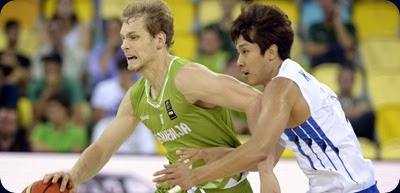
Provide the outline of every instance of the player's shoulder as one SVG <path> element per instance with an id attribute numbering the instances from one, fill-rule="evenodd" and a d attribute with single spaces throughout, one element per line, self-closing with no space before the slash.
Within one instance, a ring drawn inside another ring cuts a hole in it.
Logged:
<path id="1" fill-rule="evenodd" d="M 182 68 L 182 69 L 189 70 L 203 70 L 207 68 L 207 67 L 201 64 L 194 62 L 188 62 L 190 63 L 186 63 Z"/>
<path id="2" fill-rule="evenodd" d="M 184 69 L 191 70 L 196 70 L 211 71 L 207 66 L 201 63 L 196 62 L 181 58 L 177 58 L 179 59 L 175 60 L 183 64 L 182 66 Z"/>
<path id="3" fill-rule="evenodd" d="M 175 81 L 177 82 L 194 83 L 194 81 L 201 79 L 205 76 L 206 76 L 213 72 L 210 70 L 205 66 L 199 63 L 180 58 L 175 59 L 175 61 L 181 65 L 179 67 L 175 66 L 176 67 L 172 67 L 175 74 Z"/>
<path id="4" fill-rule="evenodd" d="M 203 65 L 195 62 L 194 62 L 185 58 L 183 58 L 175 56 L 173 60 L 174 65 L 175 64 L 178 64 L 182 68 L 187 69 L 200 68 L 205 65 Z"/>
<path id="5" fill-rule="evenodd" d="M 187 81 L 193 83 L 194 81 L 202 79 L 211 75 L 214 73 L 205 66 L 201 64 L 193 62 L 190 63 L 188 63 L 181 68 L 177 73 L 175 79 L 178 80 L 183 81 Z"/>

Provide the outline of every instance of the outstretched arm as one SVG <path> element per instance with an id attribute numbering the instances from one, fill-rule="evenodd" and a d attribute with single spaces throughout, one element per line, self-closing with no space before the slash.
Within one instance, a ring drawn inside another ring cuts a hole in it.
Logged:
<path id="1" fill-rule="evenodd" d="M 215 73 L 200 64 L 192 63 L 194 64 L 189 64 L 182 68 L 176 77 L 176 86 L 180 92 L 184 95 L 187 100 L 194 104 L 204 108 L 212 108 L 217 106 L 221 106 L 241 112 L 245 112 L 247 121 L 250 131 L 254 129 L 260 113 L 262 93 L 254 88 L 228 75 Z M 206 155 L 206 153 L 216 152 L 214 151 L 207 151 L 203 148 L 201 151 L 197 151 L 198 155 L 197 157 L 202 156 L 211 157 Z M 224 148 L 226 149 L 219 149 L 221 154 L 225 155 L 233 149 Z M 257 163 L 252 166 L 246 170 L 257 171 Z"/>
<path id="2" fill-rule="evenodd" d="M 98 140 L 86 149 L 76 164 L 71 171 L 71 175 L 76 179 L 78 183 L 82 183 L 87 180 L 91 178 L 98 173 L 103 166 L 108 162 L 111 157 L 126 140 L 132 133 L 136 127 L 139 121 L 133 113 L 129 95 L 130 95 L 130 91 L 128 91 L 121 103 L 117 114 L 115 118 L 109 125 L 105 130 Z M 93 168 L 89 171 L 84 173 L 83 172 L 86 168 Z"/>
<path id="3" fill-rule="evenodd" d="M 61 179 L 62 181 L 61 190 L 64 190 L 68 183 L 68 188 L 72 189 L 71 193 L 76 193 L 78 185 L 95 176 L 124 142 L 133 132 L 140 120 L 133 114 L 133 112 L 130 100 L 130 91 L 128 91 L 121 103 L 117 114 L 115 118 L 107 127 L 99 139 L 88 147 L 82 154 L 79 159 L 69 173 L 58 172 L 45 175 L 44 179 L 45 183 L 49 182 L 50 180 L 54 183 Z"/>
<path id="4" fill-rule="evenodd" d="M 193 63 L 185 65 L 178 73 L 176 76 L 176 87 L 189 102 L 203 108 L 213 108 L 217 106 L 221 106 L 241 112 L 245 112 L 250 129 L 254 128 L 260 112 L 260 105 L 262 93 L 250 86 L 241 82 L 238 80 L 228 75 L 215 73 L 208 69 L 202 65 Z"/>
<path id="5" fill-rule="evenodd" d="M 301 94 L 296 84 L 290 80 L 283 78 L 276 78 L 266 87 L 262 101 L 262 107 L 260 117 L 254 130 L 253 134 L 249 140 L 219 160 L 198 168 L 190 170 L 184 165 L 179 165 L 167 166 L 165 170 L 155 173 L 155 175 L 164 175 L 153 180 L 158 183 L 157 186 L 179 185 L 184 189 L 188 189 L 194 185 L 213 180 L 226 176 L 232 175 L 245 170 L 250 166 L 266 159 L 268 155 L 275 146 L 280 136 L 287 126 L 292 109 L 299 98 Z M 242 158 L 246 155 L 246 159 Z"/>

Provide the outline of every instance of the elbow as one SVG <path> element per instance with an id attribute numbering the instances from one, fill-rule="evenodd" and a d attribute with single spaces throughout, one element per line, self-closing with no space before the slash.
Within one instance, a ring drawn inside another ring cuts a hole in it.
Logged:
<path id="1" fill-rule="evenodd" d="M 259 114 L 261 110 L 261 106 L 262 98 L 261 94 L 258 94 L 254 96 L 250 101 L 246 107 L 245 112 L 257 112 L 257 116 Z"/>
<path id="2" fill-rule="evenodd" d="M 257 157 L 257 163 L 259 163 L 267 159 L 268 156 L 267 155 L 265 152 L 260 152 L 258 156 Z"/>
<path id="3" fill-rule="evenodd" d="M 259 147 L 257 151 L 258 157 L 257 157 L 259 162 L 263 161 L 267 159 L 270 153 L 271 149 L 271 147 L 270 147 L 265 143 L 259 143 L 259 144 L 258 148 Z"/>
<path id="4" fill-rule="evenodd" d="M 259 154 L 258 160 L 259 158 L 259 162 L 266 160 L 268 156 L 269 155 L 268 150 L 265 145 L 261 145 L 258 151 L 259 151 L 258 155 Z"/>
<path id="5" fill-rule="evenodd" d="M 252 152 L 253 154 L 254 162 L 257 163 L 261 162 L 267 159 L 268 155 L 267 149 L 266 149 L 264 144 L 258 143 L 256 147 L 258 148 L 254 148 Z"/>

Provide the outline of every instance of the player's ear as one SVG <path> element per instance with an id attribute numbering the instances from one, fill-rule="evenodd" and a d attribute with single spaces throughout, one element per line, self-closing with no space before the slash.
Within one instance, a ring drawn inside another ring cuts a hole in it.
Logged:
<path id="1" fill-rule="evenodd" d="M 270 62 L 271 61 L 277 57 L 278 55 L 278 48 L 276 44 L 272 44 L 267 50 L 268 54 L 268 58 Z"/>
<path id="2" fill-rule="evenodd" d="M 157 42 L 157 49 L 160 49 L 164 47 L 166 43 L 166 33 L 163 31 L 159 32 L 156 36 Z"/>

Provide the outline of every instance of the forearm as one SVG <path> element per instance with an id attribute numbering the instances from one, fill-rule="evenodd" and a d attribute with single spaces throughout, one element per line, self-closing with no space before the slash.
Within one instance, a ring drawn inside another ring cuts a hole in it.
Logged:
<path id="1" fill-rule="evenodd" d="M 111 156 L 104 153 L 99 147 L 94 144 L 94 145 L 89 146 L 81 155 L 79 159 L 71 170 L 70 172 L 73 179 L 77 184 L 80 184 L 94 177 L 104 166 L 109 160 Z"/>
<path id="2" fill-rule="evenodd" d="M 269 161 L 264 161 L 258 164 L 256 164 L 250 167 L 249 170 L 250 171 L 257 171 L 261 173 L 272 173 L 273 169 L 277 163 L 280 159 L 282 154 L 285 149 L 284 147 L 279 144 L 277 144 L 276 143 L 274 152 L 271 151 L 267 159 Z M 266 165 L 264 164 L 269 164 L 267 168 L 270 168 L 263 172 L 263 170 L 266 169 L 262 167 Z"/>
<path id="3" fill-rule="evenodd" d="M 204 166 L 197 168 L 193 170 L 195 178 L 195 184 L 198 184 L 210 181 L 227 176 L 229 176 L 248 170 L 252 166 L 265 159 L 267 154 L 259 153 L 263 148 L 258 149 L 260 150 L 255 150 L 256 145 L 250 141 L 238 147 L 235 151 L 231 152 L 218 161 L 210 163 Z M 245 159 L 244 159 L 243 155 L 246 155 Z"/>
<path id="4" fill-rule="evenodd" d="M 256 98 L 258 99 L 251 100 L 251 101 L 247 107 L 246 112 L 245 110 L 246 116 L 248 127 L 251 133 L 253 133 L 253 131 L 256 125 L 260 114 L 261 108 L 260 101 L 259 101 L 260 99 Z"/>
<path id="5" fill-rule="evenodd" d="M 259 173 L 261 185 L 261 192 L 270 193 L 279 193 L 280 191 L 280 186 L 278 181 L 273 171 L 274 167 L 276 163 L 276 148 L 275 147 L 269 154 L 267 159 L 259 163 L 258 166 Z"/>
<path id="6" fill-rule="evenodd" d="M 218 148 L 214 148 L 218 150 L 218 149 L 221 151 L 216 152 L 212 152 L 211 154 L 216 156 L 214 160 L 218 160 L 225 156 L 229 153 L 233 151 L 234 149 L 235 151 L 235 148 L 231 148 L 217 147 Z M 258 164 L 254 164 L 250 166 L 246 169 L 244 170 L 249 171 L 259 171 L 258 168 Z"/>
<path id="7" fill-rule="evenodd" d="M 259 174 L 260 178 L 260 192 L 267 193 L 279 193 L 281 192 L 279 182 L 277 178 L 274 173 L 269 173 L 263 174 L 265 173 L 261 173 Z"/>

